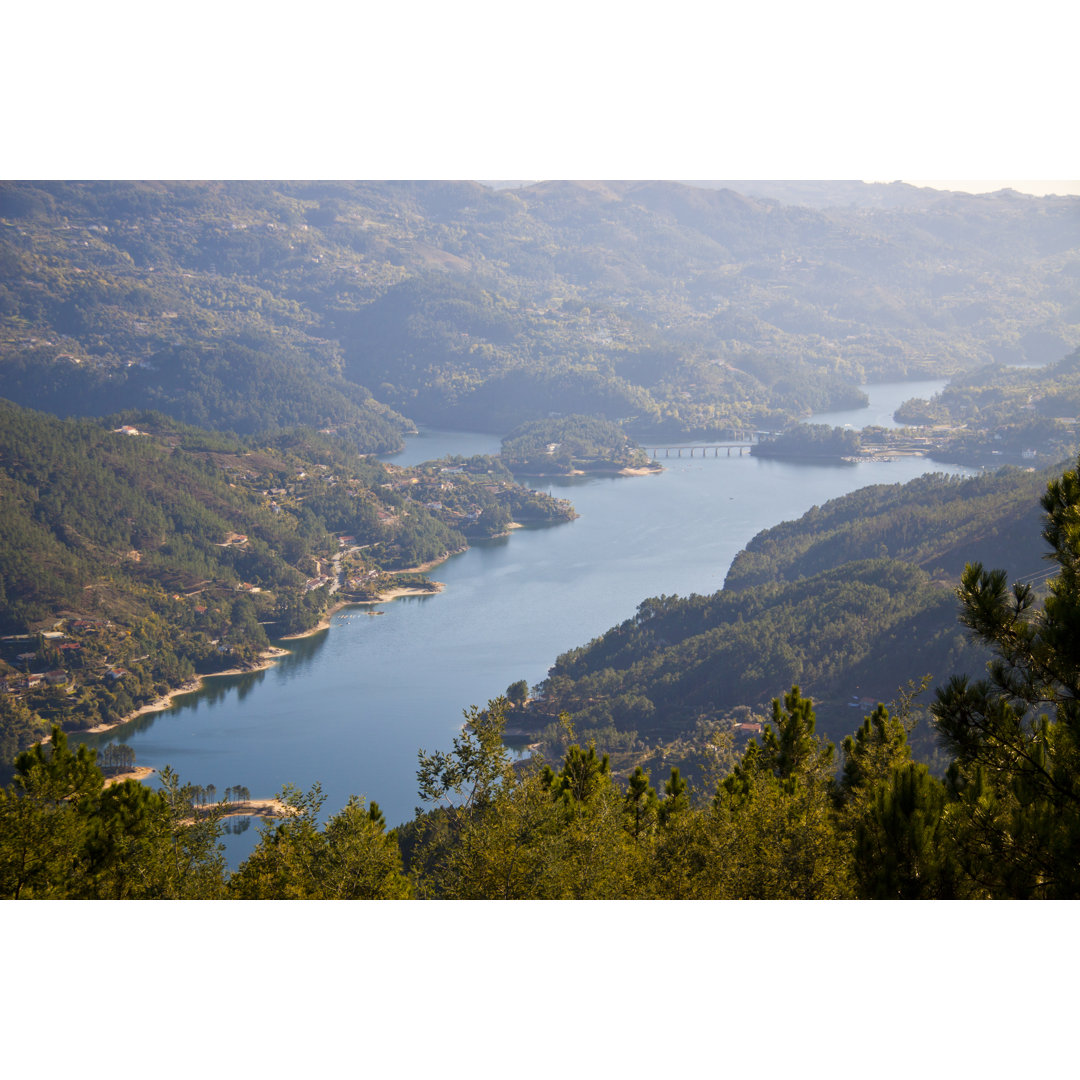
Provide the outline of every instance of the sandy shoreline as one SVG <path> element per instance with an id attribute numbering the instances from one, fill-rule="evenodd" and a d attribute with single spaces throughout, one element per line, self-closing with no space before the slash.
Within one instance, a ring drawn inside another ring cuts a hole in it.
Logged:
<path id="1" fill-rule="evenodd" d="M 238 802 L 227 802 L 220 817 L 251 816 L 265 818 L 274 818 L 287 817 L 296 812 L 292 808 L 275 797 L 243 800 Z M 107 787 L 129 780 L 144 781 L 157 770 L 148 766 L 137 766 L 127 770 L 106 776 L 103 786 Z M 222 804 L 217 803 L 199 807 L 199 813 L 204 814 Z"/>
<path id="2" fill-rule="evenodd" d="M 260 662 L 249 667 L 229 669 L 200 675 L 169 691 L 154 701 L 144 705 L 114 722 L 99 724 L 72 734 L 101 734 L 112 730 L 148 713 L 164 711 L 172 706 L 174 698 L 199 691 L 206 679 L 256 673 L 273 667 L 279 659 L 289 653 L 288 649 L 273 646 L 260 654 Z M 434 589 L 410 587 L 396 587 L 381 591 L 375 599 L 359 601 L 353 600 L 337 602 L 331 606 L 317 625 L 305 631 L 277 639 L 283 641 L 300 640 L 330 628 L 333 616 L 345 608 L 353 606 L 368 606 L 388 602 L 401 596 L 412 595 L 433 595 L 441 592 L 446 588 L 443 582 L 432 582 Z M 440 559 L 421 567 L 401 572 L 421 572 L 446 560 Z M 39 740 L 44 744 L 50 742 L 50 735 Z"/>
<path id="3" fill-rule="evenodd" d="M 298 640 L 309 637 L 329 628 L 331 624 L 332 617 L 345 607 L 350 606 L 351 601 L 341 601 L 333 603 L 319 622 L 313 627 L 307 630 L 293 634 L 285 635 L 277 639 L 284 641 Z M 280 650 L 284 653 L 289 650 Z"/>
<path id="4" fill-rule="evenodd" d="M 151 702 L 140 707 L 114 722 L 100 724 L 71 733 L 74 734 L 103 734 L 146 714 L 168 710 L 176 697 L 196 692 L 201 689 L 205 680 L 210 678 L 251 674 L 270 669 L 283 656 L 288 655 L 289 649 L 272 646 L 260 654 L 259 662 L 249 667 L 229 669 L 196 676 Z M 316 626 L 305 631 L 281 637 L 280 641 L 300 640 L 329 629 L 333 616 L 345 608 L 353 606 L 369 606 L 388 602 L 402 596 L 416 595 L 421 596 L 441 593 L 446 588 L 445 583 L 432 581 L 433 588 L 409 587 L 393 587 L 382 591 L 372 600 L 344 600 L 333 603 Z M 424 573 L 469 548 L 463 548 L 418 566 L 400 570 L 395 573 Z M 45 745 L 51 741 L 51 736 L 47 735 L 38 741 Z M 131 773 L 112 780 L 127 778 L 135 775 Z"/>
<path id="5" fill-rule="evenodd" d="M 314 635 L 330 628 L 333 616 L 348 607 L 374 605 L 387 602 L 402 596 L 413 595 L 435 595 L 445 590 L 445 583 L 432 581 L 433 588 L 405 587 L 395 587 L 381 591 L 375 598 L 366 600 L 349 600 L 336 602 L 327 611 L 317 625 L 305 631 L 281 637 L 277 640 L 285 641 L 300 640 Z M 424 572 L 419 568 L 403 572 Z M 437 563 L 427 564 L 429 568 Z M 283 654 L 289 650 L 279 650 Z"/>
<path id="6" fill-rule="evenodd" d="M 105 787 L 131 780 L 143 781 L 156 771 L 154 768 L 147 766 L 136 766 L 131 769 L 116 773 L 106 775 L 104 782 Z"/>
<path id="7" fill-rule="evenodd" d="M 142 706 L 114 722 L 100 724 L 73 732 L 73 734 L 98 734 L 105 733 L 148 713 L 163 711 L 170 708 L 176 697 L 195 692 L 202 688 L 204 680 L 217 677 L 243 675 L 267 670 L 275 664 L 280 657 L 288 654 L 288 650 L 275 647 L 271 647 L 260 654 L 260 662 L 248 668 L 236 668 L 200 675 L 184 683 L 151 702 Z M 46 743 L 50 742 L 50 737 L 46 736 L 40 742 Z"/>
<path id="8" fill-rule="evenodd" d="M 370 605 L 388 602 L 401 596 L 414 595 L 430 595 L 441 593 L 445 588 L 445 583 L 435 581 L 432 588 L 406 587 L 393 587 L 382 591 L 371 600 L 344 600 L 333 603 L 318 624 L 307 630 L 295 634 L 285 635 L 278 639 L 284 641 L 297 640 L 312 636 L 329 628 L 334 615 L 347 607 Z M 446 554 L 417 566 L 388 572 L 393 574 L 424 573 L 445 562 L 453 556 L 468 551 L 467 547 Z"/>
<path id="9" fill-rule="evenodd" d="M 587 470 L 573 469 L 563 472 L 519 472 L 514 474 L 534 478 L 556 479 L 568 477 L 589 476 L 610 476 L 614 475 L 631 476 L 641 476 L 657 474 L 663 471 L 663 466 L 647 465 L 635 467 L 629 466 L 619 468 L 591 469 Z"/>
<path id="10" fill-rule="evenodd" d="M 447 561 L 453 556 L 464 553 L 469 550 L 467 545 L 457 550 L 448 552 L 444 555 L 417 566 L 400 570 L 388 571 L 386 572 L 399 574 L 410 573 L 425 573 Z"/>
<path id="11" fill-rule="evenodd" d="M 410 587 L 395 587 L 381 592 L 375 599 L 351 601 L 345 606 L 367 606 L 388 602 L 399 597 L 412 595 L 421 596 L 435 595 L 445 590 L 445 583 L 432 581 L 433 589 Z"/>
<path id="12" fill-rule="evenodd" d="M 263 818 L 280 818 L 292 816 L 296 812 L 289 806 L 276 798 L 265 798 L 261 799 L 249 799 L 244 801 L 227 803 L 221 817 L 253 816 Z M 220 804 L 211 804 L 199 809 L 200 814 L 204 814 L 213 809 Z"/>
<path id="13" fill-rule="evenodd" d="M 221 817 L 253 816 L 263 818 L 276 818 L 287 817 L 296 812 L 291 807 L 275 797 L 271 798 L 248 799 L 243 801 L 226 803 Z M 110 774 L 105 777 L 104 786 L 108 787 L 129 780 L 144 781 L 158 770 L 148 766 L 137 766 L 122 772 Z M 199 812 L 203 814 L 221 804 L 215 803 L 199 808 Z"/>
<path id="14" fill-rule="evenodd" d="M 114 722 L 100 724 L 74 732 L 73 734 L 103 734 L 151 712 L 164 711 L 171 707 L 176 697 L 196 692 L 201 689 L 205 680 L 212 678 L 250 674 L 268 670 L 283 656 L 288 655 L 288 649 L 273 646 L 260 654 L 260 662 L 250 667 L 229 669 L 197 676 L 175 688 L 153 701 L 142 706 Z M 297 640 L 311 636 L 329 628 L 333 616 L 346 607 L 373 605 L 388 602 L 401 596 L 412 595 L 433 595 L 445 590 L 445 583 L 433 582 L 434 589 L 401 587 L 384 590 L 373 600 L 338 602 L 331 606 L 316 626 L 304 632 L 283 637 L 277 640 Z M 51 736 L 46 735 L 40 741 L 43 745 L 51 742 Z"/>

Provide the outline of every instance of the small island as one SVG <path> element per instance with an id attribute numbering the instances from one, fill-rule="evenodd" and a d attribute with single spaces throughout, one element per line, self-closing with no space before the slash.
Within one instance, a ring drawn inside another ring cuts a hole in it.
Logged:
<path id="1" fill-rule="evenodd" d="M 507 468 L 516 475 L 545 476 L 563 476 L 600 473 L 628 475 L 639 475 L 662 471 L 660 464 L 649 459 L 645 451 L 628 436 L 619 425 L 610 421 L 582 415 L 570 415 L 526 422 L 518 426 L 503 439 L 501 458 Z"/>
<path id="2" fill-rule="evenodd" d="M 802 423 L 781 433 L 762 440 L 751 448 L 752 456 L 818 461 L 849 461 L 859 456 L 862 449 L 860 433 L 850 428 L 832 427 L 821 424 Z"/>

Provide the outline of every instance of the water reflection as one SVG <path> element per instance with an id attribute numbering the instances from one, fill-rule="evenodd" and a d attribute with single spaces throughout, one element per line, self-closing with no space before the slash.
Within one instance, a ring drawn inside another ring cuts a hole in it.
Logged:
<path id="1" fill-rule="evenodd" d="M 238 677 L 235 686 L 239 700 L 243 701 L 250 694 L 252 690 L 264 680 L 267 673 L 265 669 L 260 671 L 246 674 Z"/>
<path id="2" fill-rule="evenodd" d="M 439 594 L 435 593 L 419 593 L 417 594 L 406 594 L 394 599 L 394 604 L 415 605 L 423 605 L 428 603 Z M 433 572 L 437 572 L 438 568 L 437 566 Z"/>
<path id="3" fill-rule="evenodd" d="M 864 385 L 860 388 L 868 395 L 868 404 L 862 408 L 815 414 L 809 419 L 810 423 L 859 429 L 869 426 L 879 426 L 887 428 L 900 427 L 894 415 L 901 404 L 912 399 L 930 399 L 943 390 L 949 380 L 942 379 L 922 379 L 907 381 L 900 381 Z"/>
<path id="4" fill-rule="evenodd" d="M 506 535 L 470 541 L 471 546 L 489 550 L 504 547 L 508 544 L 511 534 L 507 533 Z"/>
<path id="5" fill-rule="evenodd" d="M 325 647 L 328 635 L 328 630 L 321 630 L 314 634 L 300 638 L 283 639 L 272 642 L 274 646 L 288 650 L 288 655 L 280 658 L 277 667 L 283 671 L 287 671 L 310 660 Z"/>
<path id="6" fill-rule="evenodd" d="M 289 650 L 277 657 L 271 668 L 237 674 L 204 676 L 200 687 L 174 697 L 169 707 L 137 715 L 120 726 L 103 733 L 73 733 L 71 738 L 99 750 L 112 743 L 125 740 L 132 735 L 147 732 L 162 720 L 180 718 L 189 713 L 231 706 L 234 693 L 236 702 L 242 702 L 271 675 L 284 683 L 303 674 L 305 668 L 327 644 L 328 632 L 324 629 L 311 637 L 274 641 L 273 646 Z"/>
<path id="7" fill-rule="evenodd" d="M 223 831 L 229 835 L 239 835 L 245 832 L 251 827 L 252 821 L 252 817 L 248 816 L 225 818 L 223 822 Z"/>
<path id="8" fill-rule="evenodd" d="M 785 463 L 797 471 L 801 469 L 826 470 L 854 468 L 858 463 L 857 461 L 832 458 L 793 458 L 783 458 Z"/>

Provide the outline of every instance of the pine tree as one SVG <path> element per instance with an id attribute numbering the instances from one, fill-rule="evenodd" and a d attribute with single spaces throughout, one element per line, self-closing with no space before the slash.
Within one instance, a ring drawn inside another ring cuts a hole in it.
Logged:
<path id="1" fill-rule="evenodd" d="M 954 805 L 949 808 L 949 826 L 960 867 L 974 896 L 1073 898 L 1080 896 L 1080 469 L 1073 469 L 1049 484 L 1041 503 L 1045 513 L 1043 535 L 1058 570 L 1040 610 L 1032 586 L 1018 583 L 1009 588 L 1005 572 L 973 563 L 965 568 L 958 591 L 962 606 L 961 621 L 996 654 L 984 679 L 973 681 L 958 675 L 939 691 L 933 709 L 937 729 L 955 757 L 947 778 Z"/>
<path id="2" fill-rule="evenodd" d="M 665 797 L 660 803 L 658 813 L 661 827 L 667 827 L 677 815 L 684 813 L 690 809 L 689 786 L 686 780 L 681 777 L 679 768 L 673 767 L 670 778 L 664 785 Z"/>
<path id="3" fill-rule="evenodd" d="M 855 828 L 854 870 L 860 896 L 869 899 L 947 899 L 955 896 L 954 872 L 948 844 L 944 841 L 942 825 L 946 796 L 945 787 L 930 775 L 925 765 L 909 761 L 894 767 L 888 780 L 879 780 L 872 789 L 870 806 Z"/>
<path id="4" fill-rule="evenodd" d="M 567 805 L 588 803 L 603 783 L 610 782 L 610 760 L 608 754 L 597 755 L 595 743 L 591 743 L 586 751 L 576 744 L 572 745 L 566 751 L 562 768 L 558 774 L 546 766 L 542 775 L 543 784 L 552 792 L 554 800 L 563 800 Z"/>
<path id="5" fill-rule="evenodd" d="M 85 875 L 85 808 L 94 803 L 103 790 L 104 776 L 95 763 L 95 753 L 84 744 L 71 752 L 62 729 L 54 726 L 49 746 L 39 743 L 16 757 L 14 783 L 0 792 L 0 896 L 11 899 L 30 898 L 62 898 L 70 895 L 71 884 Z"/>
<path id="6" fill-rule="evenodd" d="M 627 789 L 624 798 L 624 811 L 627 816 L 627 828 L 636 842 L 648 833 L 657 811 L 658 801 L 655 789 L 650 785 L 648 774 L 638 765 L 633 774 L 628 778 Z"/>
<path id="7" fill-rule="evenodd" d="M 903 723 L 891 715 L 883 704 L 878 704 L 874 712 L 865 718 L 864 722 L 854 734 L 846 737 L 842 745 L 843 768 L 840 783 L 841 792 L 848 797 L 859 790 L 871 787 L 876 781 L 887 778 L 894 767 L 910 760 L 911 756 Z"/>
<path id="8" fill-rule="evenodd" d="M 716 793 L 708 828 L 723 841 L 725 868 L 716 885 L 716 895 L 733 898 L 836 898 L 850 895 L 850 850 L 842 841 L 835 804 L 835 784 L 832 774 L 834 745 L 815 735 L 816 719 L 811 700 L 803 697 L 797 685 L 782 698 L 773 700 L 773 722 L 764 732 L 760 746 L 754 739 Z"/>

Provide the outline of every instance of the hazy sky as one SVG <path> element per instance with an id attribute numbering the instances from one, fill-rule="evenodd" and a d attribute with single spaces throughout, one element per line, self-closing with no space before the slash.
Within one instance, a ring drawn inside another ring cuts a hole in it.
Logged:
<path id="1" fill-rule="evenodd" d="M 1080 195 L 1080 180 L 935 180 L 920 179 L 902 181 L 915 186 L 947 191 L 978 193 L 994 192 L 1007 188 L 1023 193 L 1036 196 L 1055 195 Z M 493 187 L 524 186 L 535 181 L 507 180 L 481 180 L 480 182 Z M 744 179 L 765 180 L 781 179 L 794 180 L 802 179 L 796 175 L 743 177 Z M 832 179 L 844 180 L 853 178 L 838 172 Z M 561 179 L 582 179 L 587 178 L 567 173 Z M 894 181 L 877 178 L 866 183 L 890 183 Z M 673 179 L 665 175 L 645 177 L 649 179 Z M 694 185 L 693 180 L 679 180 L 678 182 Z M 622 177 L 608 176 L 603 179 L 615 180 Z"/>
<path id="2" fill-rule="evenodd" d="M 507 6 L 504 0 L 415 1 L 409 5 L 347 5 L 311 0 L 302 20 L 252 17 L 250 3 L 191 0 L 182 20 L 170 9 L 110 0 L 91 5 L 61 0 L 47 5 L 15 4 L 5 14 L 6 61 L 0 68 L 0 94 L 6 103 L 0 177 L 442 178 L 661 178 L 684 177 L 900 179 L 911 176 L 1080 177 L 1080 154 L 1075 136 L 1074 42 L 1039 1 L 1024 12 L 1000 0 L 908 0 L 903 9 L 871 7 L 858 0 L 761 0 L 753 5 L 701 5 L 698 0 L 668 0 L 662 7 L 637 9 L 605 0 L 549 0 L 541 9 Z M 970 189 L 969 181 L 908 181 L 925 186 Z M 994 180 L 985 185 L 1031 191 L 1025 181 Z M 1063 189 L 1080 195 L 1080 180 Z"/>
<path id="3" fill-rule="evenodd" d="M 1045 180 L 907 180 L 906 182 L 915 186 L 936 188 L 940 190 L 961 191 L 976 193 L 996 191 L 1006 188 L 1033 195 L 1080 195 L 1080 180 L 1061 180 L 1057 181 Z"/>

